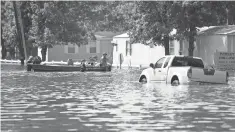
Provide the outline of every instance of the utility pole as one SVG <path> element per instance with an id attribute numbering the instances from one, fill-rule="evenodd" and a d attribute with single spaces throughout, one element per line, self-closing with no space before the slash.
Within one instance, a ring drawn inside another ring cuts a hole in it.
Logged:
<path id="1" fill-rule="evenodd" d="M 24 64 L 24 60 L 27 60 L 27 54 L 25 40 L 24 31 L 22 19 L 21 14 L 21 12 L 18 6 L 14 0 L 13 2 L 14 9 L 15 15 L 16 24 L 17 28 L 17 31 L 19 39 L 20 42 L 21 40 L 20 44 L 23 44 L 24 54 L 24 58 L 26 59 L 22 59 L 23 55 L 22 57 L 22 52 L 21 55 L 21 59 L 20 57 L 21 63 L 23 66 Z"/>

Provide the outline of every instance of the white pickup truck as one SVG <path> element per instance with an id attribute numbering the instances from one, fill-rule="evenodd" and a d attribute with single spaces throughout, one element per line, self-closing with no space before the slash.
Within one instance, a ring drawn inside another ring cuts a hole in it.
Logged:
<path id="1" fill-rule="evenodd" d="M 150 66 L 151 67 L 144 70 L 143 70 L 139 78 L 139 82 L 163 82 L 169 84 L 175 85 L 184 84 L 188 84 L 201 83 L 211 83 L 226 84 L 228 81 L 228 74 L 226 71 L 222 71 L 216 70 L 213 68 L 209 69 L 205 68 L 205 67 L 201 58 L 195 57 L 183 56 L 179 55 L 179 56 L 170 55 L 160 58 L 155 64 L 151 63 Z"/>

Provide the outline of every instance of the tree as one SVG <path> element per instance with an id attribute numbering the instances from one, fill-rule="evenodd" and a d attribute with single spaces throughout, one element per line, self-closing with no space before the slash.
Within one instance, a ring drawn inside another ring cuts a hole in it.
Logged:
<path id="1" fill-rule="evenodd" d="M 5 12 L 5 7 L 4 9 L 5 5 L 5 2 L 3 1 L 1 1 L 1 21 L 2 19 L 1 23 L 2 27 L 1 25 L 1 42 L 2 52 L 1 50 L 2 54 L 1 52 L 2 56 L 2 59 L 5 59 L 6 55 L 6 51 L 5 44 L 4 45 L 5 41 L 4 43 L 3 32 L 3 27 L 4 23 L 3 21 L 5 18 L 5 14 L 4 16 Z"/>
<path id="2" fill-rule="evenodd" d="M 2 33 L 3 35 L 3 30 L 1 26 L 1 41 L 2 53 L 1 52 L 2 56 L 2 59 L 5 59 L 6 57 L 6 49 L 4 44 L 5 42 L 4 43 L 5 39 L 4 41 L 3 37 Z"/>
<path id="3" fill-rule="evenodd" d="M 6 55 L 7 52 L 11 53 L 10 54 L 9 58 L 14 57 L 15 47 L 17 46 L 16 35 L 16 28 L 14 15 L 14 11 L 12 3 L 13 2 L 3 1 L 1 3 L 2 6 L 1 11 L 1 30 L 1 38 L 2 54 L 2 58 L 5 59 Z"/>
<path id="4" fill-rule="evenodd" d="M 174 12 L 174 18 L 176 19 L 175 23 L 175 27 L 177 30 L 177 35 L 187 39 L 189 42 L 189 46 L 188 50 L 189 56 L 193 56 L 195 38 L 197 34 L 197 29 L 198 27 L 209 26 L 224 25 L 226 24 L 228 19 L 226 18 L 231 18 L 229 22 L 230 24 L 234 24 L 234 18 L 231 13 L 232 9 L 234 12 L 235 2 L 231 2 L 231 3 L 227 2 L 211 1 L 182 1 L 180 2 L 175 2 L 174 7 L 174 8 L 178 11 Z"/>
<path id="5" fill-rule="evenodd" d="M 208 2 L 212 8 L 212 10 L 214 14 L 217 18 L 217 21 L 218 25 L 234 25 L 235 23 L 235 18 L 234 14 L 235 10 L 235 2 L 233 1 L 211 1 L 213 2 Z"/>
<path id="6" fill-rule="evenodd" d="M 152 43 L 155 45 L 163 45 L 165 48 L 165 54 L 169 56 L 169 42 L 170 38 L 169 34 L 173 29 L 174 25 L 173 24 L 174 20 L 172 16 L 171 15 L 173 10 L 171 10 L 173 5 L 173 2 L 167 1 L 155 2 L 157 1 L 151 1 L 145 2 L 147 1 L 136 2 L 136 15 L 132 17 L 132 23 L 131 25 L 132 27 L 130 31 L 130 35 L 133 40 L 132 42 L 140 42 L 144 44 L 148 44 Z"/>
<path id="7" fill-rule="evenodd" d="M 19 23 L 17 19 L 18 19 L 18 14 L 16 8 L 14 8 L 14 6 L 13 2 L 7 1 L 3 2 L 1 2 L 2 6 L 1 15 L 2 13 L 2 22 L 1 20 L 2 26 L 2 42 L 3 40 L 2 46 L 5 47 L 6 47 L 6 49 L 10 51 L 12 57 L 14 57 L 15 53 L 15 51 L 19 49 L 21 57 L 22 58 L 24 58 L 24 52 L 21 41 L 21 33 L 17 31 L 21 31 L 20 30 L 20 27 L 17 27 L 17 26 Z M 22 20 L 25 33 L 24 35 L 27 41 L 28 33 L 28 31 L 31 26 L 30 11 L 29 2 L 17 2 L 16 4 L 20 6 L 21 13 L 23 21 Z M 28 44 L 27 47 L 29 47 L 32 45 Z"/>
<path id="8" fill-rule="evenodd" d="M 26 53 L 28 55 L 32 55 L 31 51 L 33 47 L 32 43 L 31 42 L 30 40 L 29 42 L 29 31 L 32 26 L 32 13 L 33 15 L 32 7 L 30 5 L 31 2 L 29 1 L 23 1 L 18 3 L 20 7 L 21 18 L 23 26 L 24 36 L 25 41 Z"/>
<path id="9" fill-rule="evenodd" d="M 76 1 L 65 2 L 61 1 L 23 1 L 21 2 L 16 2 L 20 7 L 20 11 L 22 16 L 24 32 L 24 36 L 26 40 L 27 53 L 30 53 L 31 47 L 41 47 L 42 49 L 43 60 L 44 60 L 46 53 L 47 48 L 56 45 L 61 44 L 63 45 L 69 42 L 77 44 L 79 46 L 88 43 L 88 39 L 95 39 L 94 32 L 102 30 L 115 31 L 120 29 L 121 25 L 117 20 L 119 20 L 123 22 L 124 18 L 118 19 L 118 15 L 114 13 L 115 9 L 119 4 L 119 2 L 100 2 L 90 1 L 88 2 L 84 1 L 80 2 Z M 6 44 L 15 48 L 16 44 L 18 46 L 20 51 L 21 55 L 23 55 L 22 45 L 19 40 L 15 42 L 12 41 L 20 38 L 20 33 L 21 32 L 17 33 L 17 24 L 10 24 L 11 22 L 15 23 L 14 18 L 15 14 L 13 9 L 12 2 L 2 2 L 2 4 L 8 3 L 12 4 L 10 9 L 8 5 L 7 8 L 2 8 L 2 13 L 9 13 L 2 16 L 2 20 L 3 24 L 2 29 L 3 35 L 1 35 L 3 48 Z M 10 33 L 9 33 L 8 29 L 12 29 Z M 11 40 L 11 42 L 4 42 L 8 40 Z M 10 37 L 15 39 L 7 39 Z M 9 11 L 12 11 L 10 16 Z"/>
<path id="10" fill-rule="evenodd" d="M 77 44 L 79 46 L 88 43 L 88 38 L 92 38 L 92 31 L 88 31 L 88 29 L 92 29 L 91 27 L 92 15 L 88 16 L 91 14 L 93 2 L 79 2 L 75 1 L 67 2 L 57 1 L 52 2 L 37 2 L 31 3 L 33 10 L 32 22 L 32 26 L 30 30 L 30 38 L 34 46 L 42 47 L 42 60 L 45 60 L 46 51 L 48 47 L 52 47 L 53 45 L 62 44 L 66 44 L 69 42 Z"/>
<path id="11" fill-rule="evenodd" d="M 95 19 L 93 19 L 93 23 L 92 24 L 95 30 L 98 31 L 104 31 L 121 32 L 125 32 L 129 30 L 130 15 L 132 15 L 132 11 L 134 6 L 134 3 L 132 2 L 112 1 L 113 2 L 107 1 L 109 2 L 104 2 L 96 4 L 95 9 L 92 13 L 95 14 Z"/>
<path id="12" fill-rule="evenodd" d="M 45 61 L 46 57 L 46 55 L 47 47 L 51 44 L 50 42 L 49 44 L 50 38 L 48 42 L 48 37 L 49 39 L 51 34 L 48 28 L 46 28 L 46 20 L 48 15 L 46 7 L 47 9 L 48 5 L 48 2 L 45 2 L 42 1 L 38 2 L 31 2 L 30 5 L 32 8 L 32 14 L 31 18 L 32 22 L 32 25 L 29 30 L 29 41 L 33 43 L 31 44 L 35 47 L 41 47 L 42 61 Z"/>

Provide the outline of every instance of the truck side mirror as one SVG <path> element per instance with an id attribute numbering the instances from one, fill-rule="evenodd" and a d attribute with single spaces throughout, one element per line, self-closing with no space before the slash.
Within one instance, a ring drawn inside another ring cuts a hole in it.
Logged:
<path id="1" fill-rule="evenodd" d="M 154 69 L 154 64 L 152 63 L 151 62 L 149 66 Z"/>

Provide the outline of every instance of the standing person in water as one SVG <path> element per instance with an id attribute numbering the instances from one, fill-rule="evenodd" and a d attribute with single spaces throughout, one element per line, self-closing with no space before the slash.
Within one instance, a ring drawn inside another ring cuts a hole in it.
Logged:
<path id="1" fill-rule="evenodd" d="M 106 67 L 107 65 L 108 60 L 107 55 L 107 53 L 103 53 L 103 54 L 100 61 L 100 66 L 102 67 Z"/>

